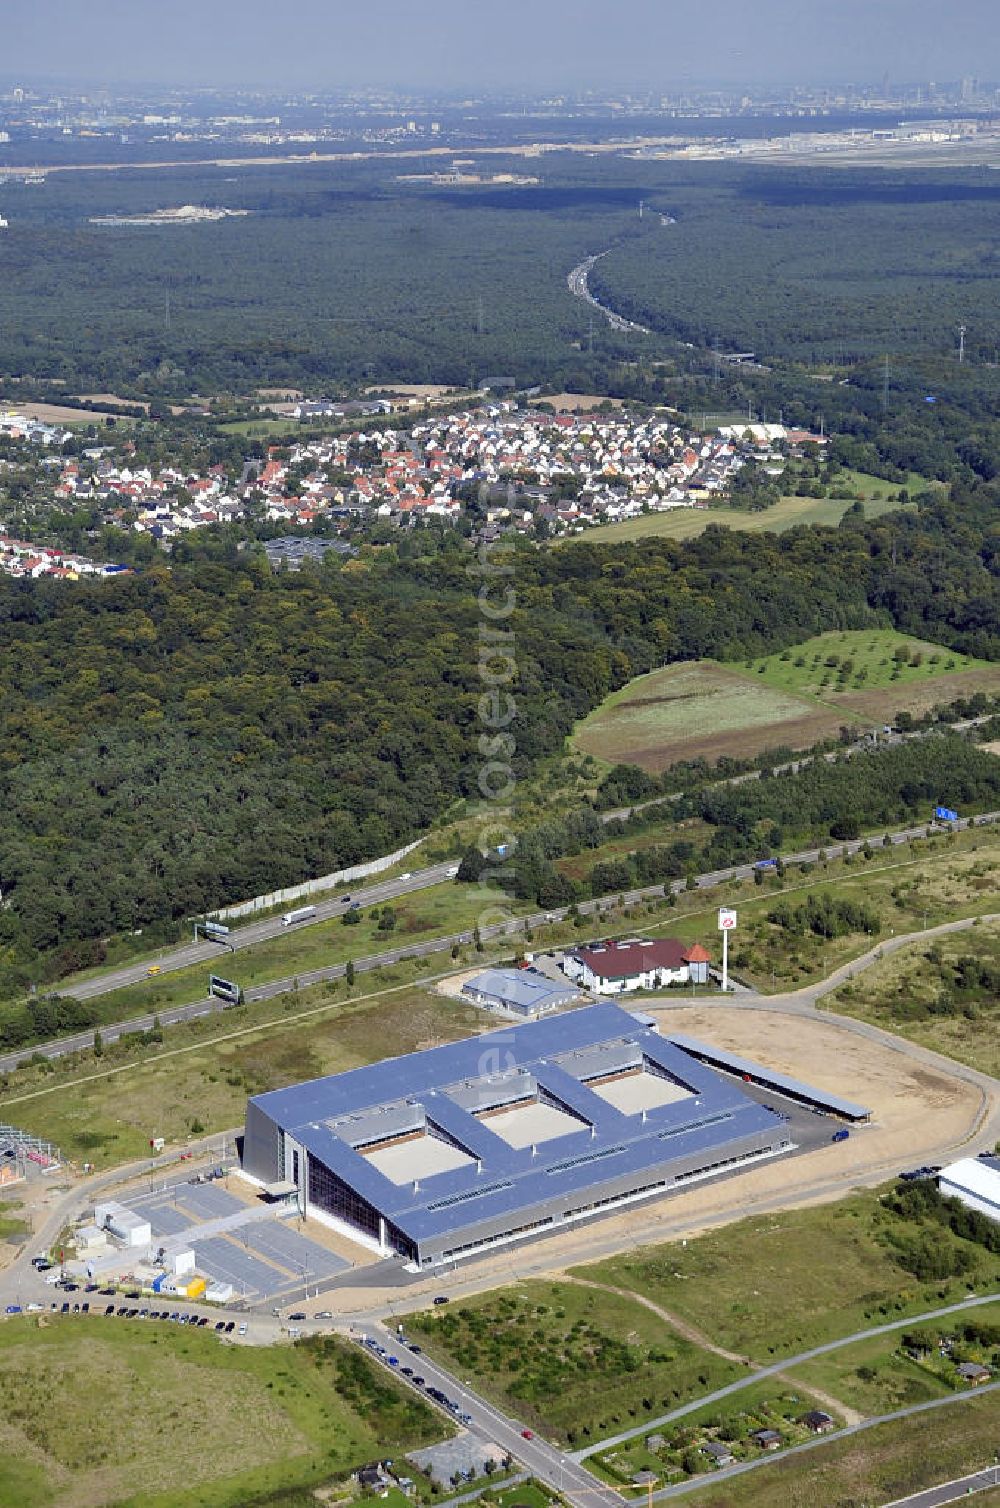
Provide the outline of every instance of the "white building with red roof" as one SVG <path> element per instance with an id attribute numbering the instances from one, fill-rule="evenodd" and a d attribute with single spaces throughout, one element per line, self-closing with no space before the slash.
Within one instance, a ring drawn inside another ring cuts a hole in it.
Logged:
<path id="1" fill-rule="evenodd" d="M 625 940 L 592 943 L 567 954 L 563 961 L 563 969 L 567 976 L 595 994 L 613 995 L 638 990 L 656 989 L 675 985 L 707 983 L 710 956 L 700 944 L 689 946 L 670 938 L 650 940 L 634 938 Z"/>

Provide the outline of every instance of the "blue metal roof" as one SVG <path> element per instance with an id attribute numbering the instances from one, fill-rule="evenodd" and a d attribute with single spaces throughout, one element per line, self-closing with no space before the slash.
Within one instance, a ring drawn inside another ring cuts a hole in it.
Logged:
<path id="1" fill-rule="evenodd" d="M 510 1004 L 530 1010 L 541 1010 L 559 1003 L 573 1000 L 579 993 L 578 989 L 568 982 L 559 983 L 530 970 L 505 970 L 489 969 L 469 980 L 462 990 L 492 996 Z"/>
<path id="2" fill-rule="evenodd" d="M 774 1128 L 775 1114 L 746 1097 L 738 1087 L 611 1004 L 600 1004 L 253 1097 L 251 1102 L 416 1242 L 448 1234 L 478 1219 L 507 1213 L 583 1190 L 600 1181 L 662 1166 L 674 1157 L 713 1150 L 733 1140 Z M 427 1120 L 476 1159 L 461 1167 L 418 1178 L 418 1187 L 389 1180 L 327 1123 L 400 1100 L 421 1105 Z M 530 1147 L 515 1148 L 448 1095 L 447 1089 L 518 1074 L 582 1122 L 579 1129 Z M 640 1114 L 626 1115 L 604 1100 L 560 1063 L 575 1051 L 625 1039 L 636 1045 L 636 1054 L 689 1089 L 690 1095 Z"/>
<path id="3" fill-rule="evenodd" d="M 837 1095 L 810 1085 L 732 1052 L 705 1043 L 683 1034 L 671 1033 L 670 1042 L 702 1061 L 762 1080 L 779 1091 L 787 1092 L 791 1096 L 824 1105 L 840 1115 L 853 1120 L 864 1120 L 871 1117 L 871 1110 Z"/>

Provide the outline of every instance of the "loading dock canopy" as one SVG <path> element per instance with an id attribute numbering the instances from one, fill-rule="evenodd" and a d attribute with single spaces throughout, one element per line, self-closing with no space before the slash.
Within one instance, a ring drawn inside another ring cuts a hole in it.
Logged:
<path id="1" fill-rule="evenodd" d="M 828 1111 L 846 1120 L 865 1123 L 871 1119 L 871 1110 L 827 1091 L 815 1087 L 736 1054 L 682 1034 L 671 1034 L 669 1039 L 673 1044 L 693 1057 L 712 1066 L 735 1073 L 799 1102 Z"/>
<path id="2" fill-rule="evenodd" d="M 297 1186 L 293 1181 L 285 1179 L 277 1181 L 264 1185 L 262 1192 L 267 1199 L 271 1200 L 289 1197 L 297 1192 Z"/>

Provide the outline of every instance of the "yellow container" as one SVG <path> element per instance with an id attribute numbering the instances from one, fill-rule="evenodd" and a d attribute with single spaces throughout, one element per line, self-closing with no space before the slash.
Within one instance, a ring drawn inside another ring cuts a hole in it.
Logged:
<path id="1" fill-rule="evenodd" d="M 187 1285 L 185 1290 L 187 1298 L 192 1299 L 200 1297 L 205 1291 L 207 1286 L 205 1278 L 200 1277 L 196 1277 Z"/>

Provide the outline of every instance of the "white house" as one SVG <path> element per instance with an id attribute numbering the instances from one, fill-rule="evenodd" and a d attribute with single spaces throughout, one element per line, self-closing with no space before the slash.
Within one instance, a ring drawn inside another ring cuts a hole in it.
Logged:
<path id="1" fill-rule="evenodd" d="M 708 979 L 709 955 L 699 944 L 688 947 L 673 939 L 644 940 L 630 939 L 590 944 L 566 955 L 562 967 L 567 976 L 594 993 L 611 995 L 642 989 L 653 989 L 690 983 L 706 983 Z"/>

